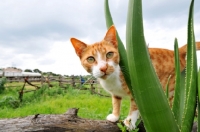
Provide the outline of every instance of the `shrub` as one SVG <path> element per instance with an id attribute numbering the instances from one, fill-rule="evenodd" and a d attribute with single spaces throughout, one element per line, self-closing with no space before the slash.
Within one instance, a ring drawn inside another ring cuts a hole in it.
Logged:
<path id="1" fill-rule="evenodd" d="M 0 78 L 0 94 L 5 90 L 5 86 L 4 86 L 6 83 L 6 78 L 4 77 L 2 78 Z"/>
<path id="2" fill-rule="evenodd" d="M 19 100 L 15 98 L 12 96 L 6 96 L 0 100 L 0 108 L 6 108 L 6 107 L 10 108 L 14 108 L 14 109 L 19 107 L 20 105 L 20 104 Z"/>

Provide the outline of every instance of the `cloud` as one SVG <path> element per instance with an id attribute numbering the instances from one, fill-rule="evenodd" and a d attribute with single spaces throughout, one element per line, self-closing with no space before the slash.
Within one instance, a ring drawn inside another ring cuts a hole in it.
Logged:
<path id="1" fill-rule="evenodd" d="M 45 72 L 50 71 L 62 74 L 87 74 L 81 65 L 79 59 L 76 55 L 72 46 L 69 40 L 72 37 L 77 38 L 89 44 L 102 40 L 106 32 L 106 27 L 104 15 L 104 1 L 84 0 L 75 0 L 71 1 L 61 0 L 58 1 L 54 0 L 42 0 L 44 1 L 36 0 L 32 1 L 22 0 L 14 1 L 16 0 L 3 0 L 0 4 L 0 67 L 15 66 L 24 69 L 33 69 L 37 68 Z M 190 1 L 184 0 L 178 0 L 174 1 L 170 0 L 153 0 L 151 1 L 143 1 L 143 9 L 144 29 L 146 41 L 152 47 L 159 47 L 173 49 L 174 38 L 177 37 L 181 46 L 187 42 L 187 20 Z M 110 9 L 115 25 L 122 40 L 125 45 L 126 24 L 128 4 L 128 0 L 109 0 Z M 200 11 L 198 7 L 200 1 L 195 1 L 194 16 L 196 40 L 200 40 Z"/>
<path id="2" fill-rule="evenodd" d="M 43 58 L 38 60 L 39 61 L 43 63 L 41 68 L 40 66 L 40 68 L 42 71 L 46 71 L 46 73 L 49 69 L 49 72 L 51 68 L 54 67 L 54 71 L 57 73 L 64 75 L 65 74 L 70 75 L 74 75 L 87 74 L 83 68 L 82 67 L 78 57 L 75 53 L 74 49 L 70 41 L 58 41 L 56 42 L 55 42 L 49 51 Z M 47 58 L 51 58 L 51 60 L 46 60 Z"/>

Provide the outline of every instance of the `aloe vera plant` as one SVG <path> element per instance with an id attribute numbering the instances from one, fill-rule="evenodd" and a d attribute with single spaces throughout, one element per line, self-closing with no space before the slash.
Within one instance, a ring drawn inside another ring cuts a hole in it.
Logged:
<path id="1" fill-rule="evenodd" d="M 156 74 L 153 66 L 150 59 L 146 45 L 143 31 L 142 12 L 142 5 L 141 0 L 134 1 L 130 0 L 129 3 L 127 23 L 126 37 L 127 53 L 128 59 L 133 61 L 128 61 L 131 80 L 132 84 L 132 88 L 135 95 L 136 101 L 147 131 L 167 131 L 165 132 L 173 131 L 177 131 L 178 129 L 173 115 L 171 111 L 166 97 L 162 89 L 162 87 Z M 144 74 L 146 76 L 140 76 Z"/>
<path id="2" fill-rule="evenodd" d="M 197 66 L 196 49 L 195 40 L 193 22 L 193 8 L 194 0 L 192 0 L 189 13 L 188 26 L 188 36 L 187 44 L 188 42 L 187 51 L 187 55 L 186 70 L 186 74 L 185 99 L 185 108 L 183 114 L 181 126 L 181 131 L 186 132 L 190 131 L 192 127 L 195 112 L 196 104 L 197 78 Z"/>
<path id="3" fill-rule="evenodd" d="M 179 40 L 175 39 L 174 48 L 175 64 L 175 69 L 176 73 L 174 74 L 176 74 L 175 79 L 176 83 L 175 81 L 175 86 L 174 99 L 172 108 L 173 114 L 174 112 L 175 119 L 179 127 L 181 126 L 183 110 L 184 106 L 184 90 L 185 92 L 184 87 L 184 82 L 183 82 L 185 77 L 183 76 L 181 76 L 180 67 L 179 54 L 178 45 L 178 41 Z"/>
<path id="4" fill-rule="evenodd" d="M 194 116 L 196 98 L 197 80 L 197 67 L 196 52 L 194 35 L 193 22 L 193 8 L 194 0 L 192 0 L 189 13 L 188 26 L 188 38 L 187 59 L 186 80 L 185 85 L 185 89 L 181 88 L 183 85 L 183 77 L 181 76 L 180 69 L 178 47 L 178 43 L 175 38 L 175 50 L 176 72 L 176 86 L 175 97 L 172 110 L 169 106 L 168 101 L 157 76 L 155 72 L 149 56 L 145 41 L 143 30 L 142 5 L 142 0 L 130 0 L 128 10 L 126 34 L 126 44 L 127 49 L 126 51 L 118 35 L 119 50 L 121 61 L 120 66 L 122 67 L 122 71 L 125 77 L 127 83 L 135 99 L 143 121 L 146 129 L 149 132 L 153 132 L 157 131 L 162 132 L 190 132 L 192 127 Z M 105 8 L 106 22 L 108 29 L 113 23 L 112 18 L 110 13 L 108 4 L 108 0 L 105 0 Z M 126 72 L 129 71 L 129 74 Z"/>

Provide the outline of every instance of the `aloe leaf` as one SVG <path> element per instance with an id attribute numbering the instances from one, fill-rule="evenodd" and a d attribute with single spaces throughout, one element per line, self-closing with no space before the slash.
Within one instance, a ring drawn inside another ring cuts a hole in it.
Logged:
<path id="1" fill-rule="evenodd" d="M 176 38 L 175 41 L 174 48 L 175 64 L 175 86 L 174 99 L 172 107 L 172 110 L 174 114 L 175 119 L 179 127 L 181 127 L 181 122 L 184 106 L 184 101 L 183 101 L 185 96 L 184 95 L 184 85 L 181 84 L 185 83 L 183 81 L 185 77 L 186 76 L 181 76 L 180 67 L 179 51 L 178 46 L 178 42 Z"/>
<path id="2" fill-rule="evenodd" d="M 171 74 L 168 78 L 167 82 L 166 89 L 165 93 L 168 101 L 170 101 L 169 98 L 170 100 L 169 95 L 169 83 L 171 76 Z"/>
<path id="3" fill-rule="evenodd" d="M 126 51 L 124 46 L 118 34 L 118 32 L 117 32 L 118 47 L 120 58 L 120 60 L 119 64 L 121 68 L 121 72 L 122 71 L 127 84 L 130 89 L 131 86 L 130 76 L 129 74 L 128 63 Z M 104 6 L 105 10 L 105 16 L 107 28 L 111 28 L 109 27 L 112 26 L 114 24 L 112 18 L 109 8 L 108 0 L 105 0 Z"/>
<path id="4" fill-rule="evenodd" d="M 127 55 L 130 75 L 131 79 L 132 87 L 142 119 L 143 119 L 145 127 L 148 132 L 175 132 L 179 131 L 178 127 L 176 123 L 173 115 L 168 103 L 166 96 L 164 92 L 157 76 L 155 72 L 149 56 L 148 50 L 145 42 L 143 30 L 142 9 L 142 0 L 130 0 L 129 2 L 128 13 L 126 39 Z"/>
<path id="5" fill-rule="evenodd" d="M 198 76 L 198 104 L 197 102 L 198 108 L 198 116 L 197 119 L 198 117 L 197 123 L 198 121 L 198 127 L 197 125 L 198 131 L 199 132 L 200 124 L 200 69 L 199 67 Z"/>
<path id="6" fill-rule="evenodd" d="M 186 71 L 186 84 L 185 103 L 185 107 L 182 120 L 181 131 L 183 132 L 187 132 L 191 131 L 193 123 L 195 111 L 196 105 L 196 100 L 197 82 L 197 65 L 196 52 L 196 48 L 194 32 L 193 23 L 193 10 L 194 0 L 192 0 L 191 3 L 189 13 L 188 25 L 188 29 L 187 52 Z"/>

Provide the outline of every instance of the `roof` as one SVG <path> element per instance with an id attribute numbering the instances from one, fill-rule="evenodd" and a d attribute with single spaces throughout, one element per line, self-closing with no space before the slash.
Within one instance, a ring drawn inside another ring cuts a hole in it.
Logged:
<path id="1" fill-rule="evenodd" d="M 41 76 L 41 74 L 39 73 L 27 72 L 22 72 L 22 75 L 25 76 Z"/>

